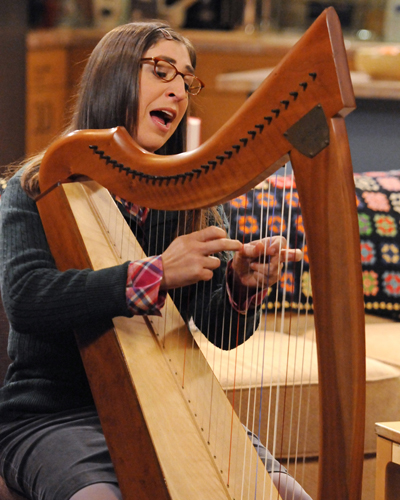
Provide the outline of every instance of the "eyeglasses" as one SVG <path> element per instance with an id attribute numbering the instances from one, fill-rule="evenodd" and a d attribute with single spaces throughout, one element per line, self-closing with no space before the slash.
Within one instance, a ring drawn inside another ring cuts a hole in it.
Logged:
<path id="1" fill-rule="evenodd" d="M 142 63 L 149 64 L 153 64 L 154 66 L 153 73 L 159 78 L 164 81 L 169 82 L 175 79 L 176 76 L 179 75 L 183 77 L 186 92 L 192 95 L 198 95 L 204 86 L 205 86 L 201 80 L 194 75 L 189 73 L 186 74 L 179 72 L 175 66 L 169 62 L 163 59 L 156 57 L 152 57 L 150 58 L 143 58 L 139 61 Z"/>

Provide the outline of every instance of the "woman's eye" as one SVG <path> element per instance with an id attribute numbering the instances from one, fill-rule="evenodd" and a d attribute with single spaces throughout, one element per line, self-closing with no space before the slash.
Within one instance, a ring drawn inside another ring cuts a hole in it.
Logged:
<path id="1" fill-rule="evenodd" d="M 167 73 L 163 71 L 157 70 L 156 72 L 158 77 L 163 78 L 161 79 L 166 78 L 167 74 Z"/>

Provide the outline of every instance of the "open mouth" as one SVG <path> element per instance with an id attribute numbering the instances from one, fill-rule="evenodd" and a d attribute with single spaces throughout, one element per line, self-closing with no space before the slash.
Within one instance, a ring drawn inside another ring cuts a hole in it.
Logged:
<path id="1" fill-rule="evenodd" d="M 165 126 L 167 126 L 173 121 L 175 117 L 174 113 L 168 110 L 158 109 L 159 110 L 154 110 L 150 112 L 150 116 L 151 116 L 153 120 Z"/>

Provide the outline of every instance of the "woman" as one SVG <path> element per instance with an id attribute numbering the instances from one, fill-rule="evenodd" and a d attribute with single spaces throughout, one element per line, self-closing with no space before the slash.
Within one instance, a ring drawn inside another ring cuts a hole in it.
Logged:
<path id="1" fill-rule="evenodd" d="M 197 214 L 182 223 L 175 212 L 162 219 L 157 213 L 116 198 L 117 203 L 150 257 L 99 271 L 57 270 L 47 244 L 34 199 L 40 192 L 38 176 L 42 154 L 24 164 L 10 180 L 1 201 L 1 290 L 4 306 L 10 323 L 9 354 L 12 361 L 0 394 L 0 473 L 10 488 L 30 499 L 115 500 L 121 496 L 73 334 L 74 329 L 82 329 L 96 321 L 137 314 L 160 314 L 167 290 L 176 290 L 173 297 L 188 321 L 191 316 L 197 323 L 197 296 L 212 310 L 211 337 L 218 346 L 229 348 L 235 345 L 224 331 L 224 316 L 233 310 L 247 310 L 249 315 L 256 315 L 255 301 L 259 302 L 265 292 L 255 295 L 257 284 L 276 281 L 281 264 L 280 239 L 244 245 L 226 237 L 221 210 L 213 209 L 204 217 Z M 102 39 L 91 55 L 82 80 L 74 115 L 69 129 L 125 127 L 141 147 L 151 152 L 174 154 L 184 150 L 188 94 L 200 91 L 203 84 L 193 75 L 196 61 L 192 45 L 166 25 L 159 23 L 137 23 L 116 28 Z M 167 236 L 165 246 L 154 236 L 153 226 L 161 226 Z M 241 343 L 252 333 L 253 321 L 247 319 L 248 331 L 242 328 Z M 270 256 L 268 265 L 258 260 L 262 253 Z M 232 315 L 244 326 L 244 315 Z M 194 226 L 197 230 L 185 235 L 185 228 Z M 230 307 L 225 306 L 226 296 L 230 296 Z M 299 259 L 297 252 L 291 252 L 291 258 Z M 235 252 L 233 259 L 228 263 L 230 252 Z M 211 279 L 211 286 L 204 286 Z"/>

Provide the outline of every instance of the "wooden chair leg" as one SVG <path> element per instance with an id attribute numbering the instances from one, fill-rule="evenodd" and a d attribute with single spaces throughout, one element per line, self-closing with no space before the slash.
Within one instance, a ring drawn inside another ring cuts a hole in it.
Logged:
<path id="1" fill-rule="evenodd" d="M 388 465 L 392 460 L 392 442 L 379 436 L 377 438 L 377 448 L 376 471 L 375 498 L 375 500 L 386 500 L 386 470 Z"/>

